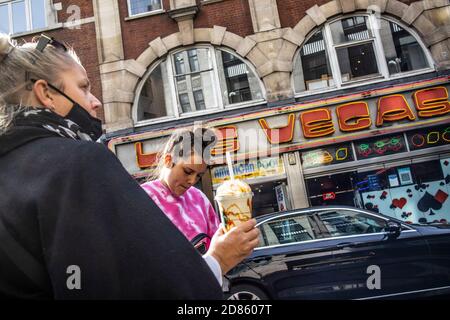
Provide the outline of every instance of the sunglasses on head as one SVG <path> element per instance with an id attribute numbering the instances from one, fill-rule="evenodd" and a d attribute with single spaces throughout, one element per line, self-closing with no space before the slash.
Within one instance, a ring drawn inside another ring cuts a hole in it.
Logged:
<path id="1" fill-rule="evenodd" d="M 50 37 L 44 34 L 41 34 L 41 35 L 36 46 L 36 50 L 40 51 L 41 53 L 46 48 L 48 44 L 50 44 L 56 48 L 58 49 L 62 49 L 64 51 L 68 51 L 67 47 L 62 43 L 58 41 L 52 37 Z"/>
<path id="2" fill-rule="evenodd" d="M 42 53 L 44 50 L 49 44 L 58 49 L 62 50 L 66 52 L 68 51 L 67 47 L 62 43 L 58 41 L 52 37 L 50 37 L 44 34 L 41 34 L 38 41 L 35 49 Z M 25 73 L 25 78 L 26 82 L 30 81 L 34 83 L 36 80 L 30 78 L 30 74 L 27 70 Z M 27 87 L 28 90 L 31 90 L 31 84 L 28 84 Z M 35 64 L 36 60 L 34 59 L 33 59 L 31 64 Z"/>

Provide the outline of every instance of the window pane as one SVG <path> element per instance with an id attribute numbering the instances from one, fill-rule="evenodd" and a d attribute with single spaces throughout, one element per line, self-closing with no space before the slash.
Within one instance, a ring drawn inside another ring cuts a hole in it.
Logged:
<path id="1" fill-rule="evenodd" d="M 186 73 L 186 71 L 184 62 L 183 51 L 182 53 L 178 53 L 174 55 L 174 59 L 175 71 L 176 75 L 181 75 Z"/>
<path id="2" fill-rule="evenodd" d="M 267 222 L 260 227 L 264 245 L 269 246 L 299 242 L 316 239 L 317 235 L 317 230 L 314 229 L 314 225 L 308 216 L 299 216 L 280 218 L 274 221 Z"/>
<path id="3" fill-rule="evenodd" d="M 221 83 L 223 94 L 223 98 L 226 105 L 248 101 L 262 98 L 262 94 L 260 88 L 258 79 L 242 60 L 235 56 L 225 51 L 218 51 L 217 54 L 218 60 L 222 62 L 219 76 Z"/>
<path id="4" fill-rule="evenodd" d="M 152 11 L 161 9 L 162 8 L 161 4 L 161 0 L 130 0 L 130 9 L 131 15 L 135 15 L 138 14 Z"/>
<path id="5" fill-rule="evenodd" d="M 310 38 L 303 46 L 295 64 L 294 75 L 294 83 L 296 92 L 326 88 L 334 85 L 334 81 L 331 72 L 322 32 L 323 31 L 319 31 Z"/>
<path id="6" fill-rule="evenodd" d="M 342 78 L 342 82 L 345 82 L 358 79 L 358 78 L 378 75 L 378 69 L 376 61 L 376 58 L 373 47 L 373 42 L 369 43 L 351 46 L 343 48 L 337 48 L 336 51 Z"/>
<path id="7" fill-rule="evenodd" d="M 45 0 L 32 0 L 31 3 L 32 23 L 32 29 L 35 29 L 42 28 L 46 27 L 46 15 Z"/>
<path id="8" fill-rule="evenodd" d="M 26 13 L 25 9 L 25 5 L 24 1 L 22 1 L 18 2 L 12 3 L 12 7 L 13 29 L 13 33 L 17 33 L 27 31 Z"/>
<path id="9" fill-rule="evenodd" d="M 363 16 L 357 17 L 352 17 L 340 20 L 330 24 L 330 27 L 334 44 L 338 44 L 355 41 L 370 39 L 372 36 L 371 32 L 368 26 L 368 22 L 367 17 Z"/>
<path id="10" fill-rule="evenodd" d="M 179 52 L 173 55 L 175 78 L 174 76 L 179 103 L 179 108 L 181 113 L 189 112 L 214 108 L 217 106 L 215 89 L 214 88 L 214 75 L 212 67 L 212 63 L 210 53 L 210 49 L 206 48 L 197 48 Z"/>
<path id="11" fill-rule="evenodd" d="M 380 33 L 386 59 L 390 75 L 402 72 L 420 69 L 428 67 L 428 64 L 424 53 L 420 45 L 412 35 L 398 25 L 387 20 L 381 19 L 381 24 Z"/>
<path id="12" fill-rule="evenodd" d="M 206 109 L 203 93 L 203 91 L 201 90 L 197 90 L 193 92 L 196 108 L 198 110 L 202 110 Z"/>
<path id="13" fill-rule="evenodd" d="M 334 211 L 322 212 L 317 214 L 329 234 L 328 237 L 347 236 L 352 235 L 383 232 L 386 225 L 384 220 L 361 213 L 343 210 L 341 211 Z"/>
<path id="14" fill-rule="evenodd" d="M 184 112 L 188 112 L 192 111 L 190 105 L 189 99 L 189 95 L 186 93 L 182 93 L 184 94 L 179 94 L 179 99 L 182 111 Z"/>
<path id="15" fill-rule="evenodd" d="M 197 53 L 197 50 L 195 49 L 193 50 L 189 50 L 188 53 L 190 69 L 191 72 L 197 72 L 200 70 L 199 65 Z"/>
<path id="16" fill-rule="evenodd" d="M 171 102 L 166 100 L 171 96 L 169 90 L 166 74 L 166 63 L 164 62 L 155 68 L 147 79 L 141 91 L 138 106 L 137 121 L 151 119 L 173 115 L 173 111 L 171 108 Z"/>
<path id="17" fill-rule="evenodd" d="M 8 6 L 7 4 L 5 5 L 0 5 L 0 32 L 2 32 L 8 34 L 9 34 L 10 30 L 9 29 L 9 21 Z"/>

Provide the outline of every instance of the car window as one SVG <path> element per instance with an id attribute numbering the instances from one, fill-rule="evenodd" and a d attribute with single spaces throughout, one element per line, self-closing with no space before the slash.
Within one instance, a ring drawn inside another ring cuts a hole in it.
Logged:
<path id="1" fill-rule="evenodd" d="M 316 214 L 320 223 L 324 229 L 322 233 L 323 237 L 332 237 L 352 235 L 383 232 L 386 225 L 385 220 L 361 212 L 344 210 L 332 210 L 328 211 L 323 211 Z"/>
<path id="2" fill-rule="evenodd" d="M 316 239 L 317 235 L 317 229 L 311 218 L 305 215 L 298 215 L 296 216 L 284 216 L 264 223 L 260 226 L 261 236 L 260 246 L 269 246 L 299 242 Z"/>

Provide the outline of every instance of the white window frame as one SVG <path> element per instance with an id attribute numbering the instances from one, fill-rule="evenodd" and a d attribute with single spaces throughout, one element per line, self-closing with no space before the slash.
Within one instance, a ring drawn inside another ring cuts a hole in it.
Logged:
<path id="1" fill-rule="evenodd" d="M 6 5 L 8 9 L 9 27 L 9 32 L 11 35 L 24 33 L 35 30 L 47 28 L 49 27 L 48 20 L 48 9 L 49 5 L 48 0 L 44 0 L 44 8 L 45 28 L 33 28 L 32 17 L 31 5 L 30 0 L 15 0 L 13 1 L 0 1 L 0 6 Z M 13 20 L 12 5 L 15 3 L 21 2 L 23 1 L 25 5 L 26 23 L 26 30 L 19 32 L 13 32 Z"/>
<path id="2" fill-rule="evenodd" d="M 148 11 L 136 14 L 132 14 L 131 9 L 131 1 L 133 0 L 127 0 L 128 12 L 128 17 L 136 17 L 143 16 L 151 14 L 149 13 L 154 14 L 164 12 L 164 7 L 163 0 L 158 0 L 160 1 L 161 9 L 151 10 L 153 11 Z"/>
<path id="3" fill-rule="evenodd" d="M 313 30 L 305 40 L 305 44 L 318 30 L 322 30 L 326 53 L 327 54 L 332 75 L 334 81 L 334 85 L 324 89 L 309 90 L 305 90 L 301 92 L 294 92 L 296 97 L 312 95 L 319 93 L 330 92 L 339 89 L 358 87 L 362 84 L 373 84 L 426 73 L 435 71 L 435 65 L 431 54 L 417 33 L 410 28 L 390 17 L 386 16 L 382 16 L 379 18 L 398 25 L 412 35 L 420 46 L 425 56 L 428 66 L 424 68 L 390 75 L 387 63 L 384 58 L 384 50 L 382 45 L 381 36 L 378 29 L 374 28 L 376 15 L 362 12 L 354 14 L 344 15 L 330 20 L 318 29 Z M 355 80 L 342 83 L 340 67 L 337 59 L 336 48 L 340 48 L 359 43 L 373 43 L 379 75 Z M 330 24 L 340 20 L 357 16 L 364 16 L 368 17 L 368 23 L 374 38 L 370 39 L 335 45 L 332 40 Z M 294 62 L 301 55 L 301 46 L 295 55 Z M 295 91 L 295 80 L 293 74 L 290 81 Z"/>
<path id="4" fill-rule="evenodd" d="M 168 54 L 165 59 L 161 59 L 148 69 L 142 78 L 136 89 L 136 94 L 133 102 L 132 113 L 133 121 L 136 127 L 143 126 L 155 123 L 161 123 L 181 119 L 195 117 L 199 115 L 206 115 L 216 113 L 221 111 L 239 109 L 265 102 L 265 98 L 251 100 L 233 104 L 225 105 L 222 96 L 218 71 L 218 63 L 216 56 L 216 50 L 228 52 L 242 61 L 250 71 L 257 75 L 255 68 L 238 56 L 232 51 L 226 48 L 218 47 L 206 44 L 202 44 L 193 46 L 185 47 L 173 51 Z M 175 54 L 192 49 L 204 49 L 208 49 L 212 59 L 213 85 L 214 96 L 215 103 L 214 107 L 208 108 L 204 110 L 198 110 L 186 113 L 182 113 L 179 104 L 178 92 L 175 84 L 175 80 L 173 58 Z M 166 116 L 153 119 L 138 120 L 138 111 L 140 94 L 145 83 L 150 75 L 160 64 L 166 62 L 166 69 L 168 74 L 161 76 L 167 76 L 171 98 L 173 115 Z M 263 97 L 266 97 L 266 92 L 261 80 L 259 78 L 259 88 Z"/>

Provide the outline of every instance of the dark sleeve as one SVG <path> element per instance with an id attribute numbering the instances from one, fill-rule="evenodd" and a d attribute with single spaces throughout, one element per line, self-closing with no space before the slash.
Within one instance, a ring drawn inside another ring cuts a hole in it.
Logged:
<path id="1" fill-rule="evenodd" d="M 56 298 L 68 299 L 75 298 L 186 299 L 222 299 L 221 290 L 214 276 L 202 258 L 185 238 L 126 171 L 114 155 L 102 145 L 91 143 L 78 144 L 62 164 L 55 163 L 50 187 L 43 191 L 38 210 L 38 216 L 45 258 Z M 79 267 L 81 289 L 68 289 L 67 283 L 76 284 L 75 272 L 66 272 L 71 265 Z"/>

